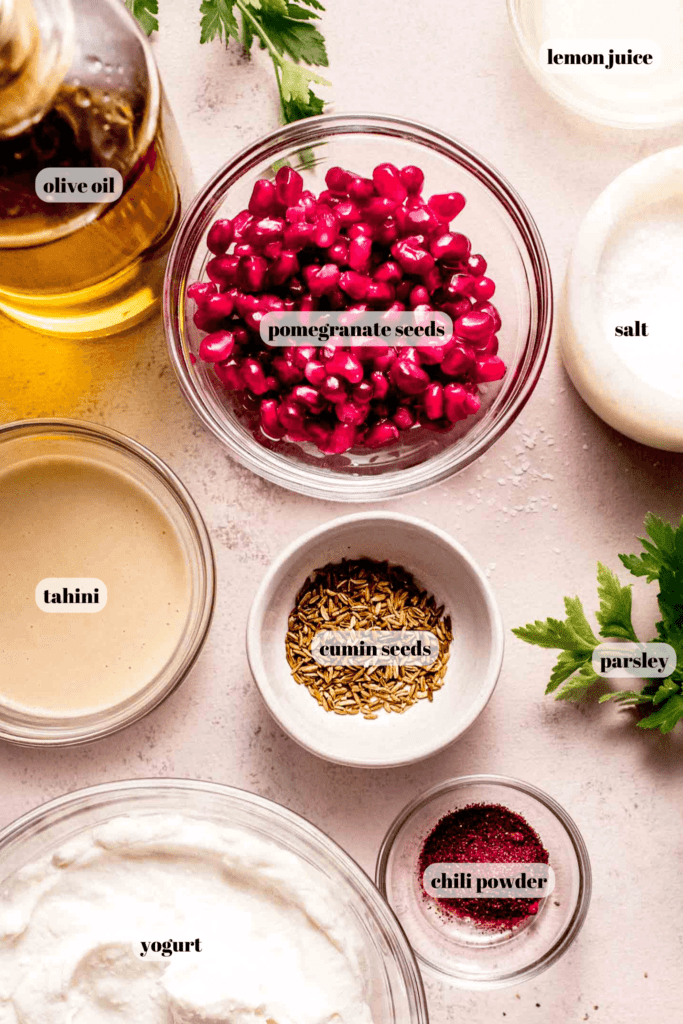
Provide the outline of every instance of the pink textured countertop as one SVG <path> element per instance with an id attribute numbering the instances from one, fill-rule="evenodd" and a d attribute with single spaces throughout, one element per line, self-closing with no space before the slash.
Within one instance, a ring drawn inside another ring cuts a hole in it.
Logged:
<path id="1" fill-rule="evenodd" d="M 124 337 L 96 344 L 73 359 L 88 367 L 92 388 L 48 388 L 34 413 L 77 416 L 108 424 L 143 441 L 168 462 L 190 488 L 211 530 L 218 565 L 219 587 L 215 620 L 204 652 L 186 684 L 156 713 L 117 736 L 83 748 L 48 753 L 0 748 L 0 826 L 46 799 L 85 785 L 130 777 L 169 776 L 203 778 L 240 786 L 287 805 L 327 831 L 373 875 L 377 850 L 388 824 L 408 800 L 448 776 L 490 771 L 523 778 L 550 792 L 574 817 L 586 840 L 594 870 L 594 895 L 587 922 L 569 953 L 544 975 L 515 989 L 470 994 L 427 981 L 432 1023 L 468 1020 L 471 1024 L 600 1021 L 616 1024 L 649 1024 L 678 1017 L 681 953 L 683 818 L 683 728 L 666 738 L 634 729 L 630 715 L 611 706 L 562 706 L 542 697 L 553 656 L 509 637 L 503 671 L 492 701 L 462 742 L 414 767 L 375 772 L 334 767 L 305 753 L 274 726 L 252 682 L 244 651 L 244 630 L 250 600 L 270 560 L 302 531 L 352 509 L 294 495 L 267 484 L 232 462 L 192 415 L 175 384 L 157 320 Z M 571 119 L 532 82 L 516 53 L 502 0 L 481 0 L 476 4 L 416 4 L 401 0 L 330 2 L 323 28 L 330 47 L 335 112 L 366 110 L 406 116 L 437 126 L 480 152 L 508 177 L 530 207 L 547 246 L 557 288 L 580 220 L 598 194 L 618 173 L 643 157 L 681 141 L 681 131 L 652 134 L 602 131 Z M 507 628 L 562 611 L 562 596 L 577 594 L 594 609 L 596 560 L 618 567 L 616 552 L 634 550 L 647 510 L 676 520 L 683 510 L 682 459 L 639 446 L 604 426 L 577 397 L 553 347 L 540 384 L 521 418 L 487 456 L 444 485 L 385 506 L 428 519 L 453 534 L 485 568 L 495 589 Z M 233 42 L 227 54 L 218 42 L 200 48 L 197 4 L 163 0 L 156 50 L 169 98 L 200 184 L 232 153 L 278 124 L 272 68 L 260 52 L 248 63 Z M 654 622 L 654 592 L 636 580 L 636 626 Z M 33 379 L 16 379 L 16 395 L 31 391 Z M 9 416 L 19 408 L 9 394 Z"/>

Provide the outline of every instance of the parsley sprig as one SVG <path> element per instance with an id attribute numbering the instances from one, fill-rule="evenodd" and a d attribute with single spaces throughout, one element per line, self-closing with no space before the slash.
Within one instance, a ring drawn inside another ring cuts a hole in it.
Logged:
<path id="1" fill-rule="evenodd" d="M 651 513 L 644 520 L 648 538 L 639 538 L 645 551 L 640 555 L 619 555 L 620 560 L 633 576 L 646 578 L 648 583 L 658 580 L 660 591 L 658 597 L 661 620 L 656 623 L 655 641 L 670 643 L 676 653 L 678 666 L 666 680 L 649 680 L 641 691 L 627 690 L 605 694 L 598 701 L 616 700 L 625 706 L 652 705 L 656 710 L 638 722 L 639 727 L 669 733 L 683 716 L 683 517 L 676 528 Z M 598 563 L 598 594 L 600 606 L 595 616 L 600 627 L 596 638 L 578 598 L 564 598 L 566 618 L 562 620 L 550 618 L 513 629 L 515 635 L 528 643 L 561 651 L 551 674 L 545 693 L 556 693 L 556 700 L 580 700 L 600 678 L 591 667 L 592 651 L 605 639 L 621 639 L 639 643 L 632 622 L 632 585 L 622 586 L 616 575 L 602 563 Z"/>
<path id="2" fill-rule="evenodd" d="M 312 85 L 330 86 L 329 82 L 309 68 L 314 67 L 328 67 L 328 59 L 324 37 L 313 23 L 326 8 L 317 0 L 202 0 L 200 7 L 201 19 L 200 43 L 204 44 L 218 38 L 227 46 L 231 37 L 241 43 L 248 54 L 255 40 L 269 53 L 274 66 L 283 120 L 287 123 L 322 113 L 325 102 L 312 91 Z M 124 0 L 148 35 L 158 29 L 158 0 Z"/>

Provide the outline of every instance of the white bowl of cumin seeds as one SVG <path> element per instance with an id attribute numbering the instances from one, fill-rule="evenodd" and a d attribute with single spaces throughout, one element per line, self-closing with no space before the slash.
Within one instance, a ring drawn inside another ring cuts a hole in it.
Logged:
<path id="1" fill-rule="evenodd" d="M 468 729 L 488 703 L 497 682 L 503 660 L 504 632 L 499 608 L 487 578 L 466 550 L 444 531 L 420 519 L 387 511 L 347 515 L 309 532 L 285 549 L 268 571 L 254 598 L 247 625 L 247 653 L 252 674 L 268 709 L 282 729 L 309 752 L 333 762 L 358 767 L 387 768 L 416 762 L 445 749 Z M 430 667 L 376 665 L 372 669 L 336 665 L 331 668 L 319 664 L 310 653 L 312 639 L 319 630 L 357 630 L 370 627 L 383 630 L 419 630 L 433 633 L 438 654 Z"/>

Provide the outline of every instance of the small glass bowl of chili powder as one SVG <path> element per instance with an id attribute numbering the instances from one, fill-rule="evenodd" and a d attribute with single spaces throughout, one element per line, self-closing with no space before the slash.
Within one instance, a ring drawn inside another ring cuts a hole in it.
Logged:
<path id="1" fill-rule="evenodd" d="M 590 898 L 591 874 L 587 850 L 575 823 L 551 797 L 529 784 L 498 776 L 478 775 L 446 781 L 412 802 L 393 823 L 380 849 L 375 882 L 398 917 L 422 966 L 463 988 L 488 989 L 518 983 L 545 970 L 566 951 L 584 922 Z M 469 898 L 466 889 L 458 899 L 428 895 L 423 885 L 423 874 L 432 864 L 480 864 L 548 865 L 554 874 L 555 887 L 547 897 Z"/>

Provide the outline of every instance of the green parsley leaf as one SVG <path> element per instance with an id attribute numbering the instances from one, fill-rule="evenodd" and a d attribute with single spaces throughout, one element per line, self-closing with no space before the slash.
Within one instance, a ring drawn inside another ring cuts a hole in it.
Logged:
<path id="1" fill-rule="evenodd" d="M 680 684 L 675 679 L 669 678 L 661 684 L 652 698 L 652 703 L 657 706 L 670 697 L 680 692 Z"/>
<path id="2" fill-rule="evenodd" d="M 683 719 L 683 695 L 679 694 L 669 698 L 661 707 L 646 718 L 637 723 L 639 728 L 648 729 L 658 728 L 665 735 L 673 729 L 679 720 Z"/>
<path id="3" fill-rule="evenodd" d="M 637 642 L 637 638 L 633 628 L 631 615 L 632 607 L 632 585 L 622 587 L 616 575 L 601 563 L 598 563 L 598 594 L 600 601 L 600 610 L 596 613 L 596 617 L 601 626 L 600 636 L 606 638 L 618 638 Z"/>
<path id="4" fill-rule="evenodd" d="M 600 697 L 598 703 L 604 703 L 611 700 L 615 700 L 620 703 L 633 706 L 645 703 L 652 702 L 652 695 L 638 692 L 625 690 L 606 694 Z"/>
<path id="5" fill-rule="evenodd" d="M 273 43 L 280 52 L 288 56 L 295 62 L 301 61 L 309 65 L 328 66 L 328 59 L 324 39 L 320 32 L 312 25 L 288 18 L 274 17 L 264 17 L 263 22 Z"/>
<path id="6" fill-rule="evenodd" d="M 566 621 L 549 618 L 544 622 L 537 620 L 533 623 L 511 630 L 515 635 L 529 643 L 546 648 L 558 648 L 570 651 L 592 651 L 599 643 L 586 619 L 580 599 L 565 598 Z"/>
<path id="7" fill-rule="evenodd" d="M 233 11 L 235 0 L 202 0 L 200 11 L 202 15 L 200 26 L 201 30 L 200 40 L 202 44 L 213 40 L 216 36 L 227 44 L 230 36 L 239 39 L 239 27 Z"/>
<path id="8" fill-rule="evenodd" d="M 658 578 L 663 568 L 673 569 L 683 563 L 683 516 L 677 529 L 652 513 L 648 513 L 645 522 L 646 529 L 653 543 L 644 538 L 639 538 L 646 552 L 641 556 L 620 554 L 619 558 L 627 569 L 635 576 L 646 576 L 649 583 Z"/>
<path id="9" fill-rule="evenodd" d="M 307 69 L 288 61 L 283 61 L 281 69 L 281 76 L 280 83 L 283 111 L 286 121 L 291 121 L 321 113 L 324 106 L 323 101 L 313 93 L 309 86 L 311 82 L 327 85 L 331 84 L 323 78 Z"/>
<path id="10" fill-rule="evenodd" d="M 125 5 L 137 19 L 143 30 L 148 36 L 159 28 L 158 17 L 158 0 L 125 0 Z"/>
<path id="11" fill-rule="evenodd" d="M 581 668 L 578 674 L 568 681 L 556 696 L 556 700 L 573 701 L 581 700 L 586 694 L 587 690 L 602 679 L 593 669 L 591 664 L 586 663 Z"/>
<path id="12" fill-rule="evenodd" d="M 581 651 L 579 652 L 566 650 L 561 652 L 553 669 L 545 693 L 548 694 L 555 691 L 559 685 L 571 676 L 578 669 L 589 661 L 591 657 L 590 651 Z"/>

